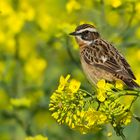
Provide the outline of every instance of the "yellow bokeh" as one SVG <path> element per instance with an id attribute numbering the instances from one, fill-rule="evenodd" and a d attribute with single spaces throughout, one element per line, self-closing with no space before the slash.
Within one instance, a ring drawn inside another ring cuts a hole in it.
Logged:
<path id="1" fill-rule="evenodd" d="M 110 11 L 106 17 L 107 22 L 112 26 L 118 26 L 119 24 L 120 19 L 120 15 L 116 12 L 114 11 Z"/>
<path id="2" fill-rule="evenodd" d="M 117 8 L 122 5 L 122 0 L 106 0 L 105 3 L 105 4 L 110 5 L 114 8 Z"/>
<path id="3" fill-rule="evenodd" d="M 6 16 L 13 12 L 13 8 L 11 7 L 10 2 L 9 2 L 6 0 L 1 0 L 0 3 L 0 9 L 1 13 L 0 14 L 2 14 L 2 16 Z"/>
<path id="4" fill-rule="evenodd" d="M 40 135 L 35 135 L 37 136 L 29 136 L 24 139 L 26 140 L 48 140 L 48 138 L 44 136 Z"/>
<path id="5" fill-rule="evenodd" d="M 69 13 L 70 13 L 75 10 L 79 10 L 81 7 L 81 5 L 75 0 L 69 0 L 67 4 L 66 3 L 66 8 L 68 12 Z"/>
<path id="6" fill-rule="evenodd" d="M 43 72 L 45 69 L 47 65 L 47 64 L 46 60 L 41 58 L 33 57 L 34 58 L 30 58 L 27 62 L 24 67 L 25 73 L 30 77 L 34 79 L 36 79 L 40 78 L 41 74 L 43 74 Z"/>
<path id="7" fill-rule="evenodd" d="M 140 3 L 139 1 L 136 5 L 135 9 L 138 14 L 140 14 Z"/>
<path id="8" fill-rule="evenodd" d="M 0 43 L 4 43 L 4 42 L 6 38 L 4 32 L 0 31 Z"/>
<path id="9" fill-rule="evenodd" d="M 5 21 L 7 27 L 11 33 L 17 33 L 21 31 L 23 26 L 24 26 L 24 20 L 19 14 L 19 13 L 14 12 L 12 13 L 11 13 Z"/>
<path id="10" fill-rule="evenodd" d="M 19 8 L 20 7 L 19 15 L 25 19 L 25 20 L 30 21 L 34 20 L 35 16 L 35 11 L 31 4 L 28 3 L 31 1 L 26 0 L 22 1 L 24 0 L 19 0 L 21 1 L 20 4 Z"/>
<path id="11" fill-rule="evenodd" d="M 42 30 L 46 31 L 51 28 L 50 27 L 50 26 L 52 22 L 52 17 L 51 17 L 46 13 L 40 13 L 37 17 L 37 22 L 39 26 L 40 26 Z M 42 21 L 43 18 L 43 23 Z"/>
<path id="12" fill-rule="evenodd" d="M 16 40 L 13 38 L 12 37 L 8 38 L 8 39 L 5 43 L 6 47 L 4 49 L 7 53 L 11 54 L 15 54 L 16 50 Z"/>
<path id="13" fill-rule="evenodd" d="M 31 103 L 32 102 L 28 99 L 24 97 L 22 98 L 12 98 L 11 97 L 10 102 L 13 107 L 30 107 Z"/>

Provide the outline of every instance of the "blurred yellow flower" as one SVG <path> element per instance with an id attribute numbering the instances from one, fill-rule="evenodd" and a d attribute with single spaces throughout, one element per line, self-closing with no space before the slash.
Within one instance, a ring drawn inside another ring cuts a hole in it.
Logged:
<path id="1" fill-rule="evenodd" d="M 108 16 L 106 16 L 106 19 L 108 23 L 112 26 L 119 26 L 117 25 L 121 23 L 119 23 L 120 19 L 120 15 L 115 11 L 110 11 L 108 14 Z"/>
<path id="2" fill-rule="evenodd" d="M 122 0 L 106 0 L 105 3 L 105 4 L 110 5 L 114 8 L 117 8 L 122 5 Z"/>
<path id="3" fill-rule="evenodd" d="M 11 97 L 10 102 L 13 107 L 30 107 L 31 103 L 32 102 L 28 99 L 24 97 L 22 98 L 12 98 Z"/>
<path id="4" fill-rule="evenodd" d="M 111 0 L 111 3 L 112 7 L 117 8 L 122 5 L 122 1 L 120 0 Z"/>
<path id="5" fill-rule="evenodd" d="M 30 5 L 28 0 L 25 0 L 23 1 L 21 0 L 22 1 L 18 3 L 20 4 L 19 8 L 20 6 L 19 10 L 20 8 L 19 15 L 25 19 L 25 20 L 30 21 L 34 20 L 35 14 L 35 10 L 33 8 L 31 4 Z"/>
<path id="6" fill-rule="evenodd" d="M 76 93 L 78 90 L 81 84 L 80 82 L 74 79 L 73 78 L 70 82 L 69 89 L 73 92 L 71 93 Z"/>
<path id="7" fill-rule="evenodd" d="M 48 138 L 41 135 L 37 135 L 35 136 L 29 136 L 24 139 L 26 140 L 48 140 Z"/>
<path id="8" fill-rule="evenodd" d="M 135 4 L 135 9 L 137 14 L 140 14 L 140 2 L 137 2 L 136 6 Z"/>
<path id="9" fill-rule="evenodd" d="M 70 75 L 67 75 L 65 79 L 63 76 L 60 77 L 59 84 L 57 91 L 62 91 L 64 88 L 66 84 L 70 77 Z"/>
<path id="10" fill-rule="evenodd" d="M 38 58 L 34 57 L 30 59 L 29 59 L 27 63 L 25 65 L 24 69 L 26 73 L 26 74 L 34 79 L 36 79 L 40 77 L 42 73 L 45 69 L 47 65 L 47 63 L 45 59 L 41 58 Z"/>
<path id="11" fill-rule="evenodd" d="M 36 21 L 41 28 L 42 30 L 47 31 L 49 29 L 51 29 L 50 26 L 52 22 L 52 17 L 49 15 L 45 13 L 42 13 L 42 12 L 36 17 Z M 42 19 L 43 19 L 43 20 L 42 21 Z"/>
<path id="12" fill-rule="evenodd" d="M 16 48 L 16 42 L 14 38 L 15 37 L 9 37 L 5 43 L 6 47 L 4 48 L 5 52 L 7 52 L 9 54 L 15 54 Z"/>
<path id="13" fill-rule="evenodd" d="M 21 32 L 19 38 L 19 54 L 22 59 L 28 59 L 32 56 L 35 56 L 37 52 L 35 50 L 36 41 L 37 41 L 36 37 L 31 35 L 30 33 Z"/>
<path id="14" fill-rule="evenodd" d="M 0 0 L 0 9 L 1 13 L 0 13 L 2 16 L 6 16 L 13 12 L 13 10 L 11 6 L 9 1 L 4 0 Z"/>
<path id="15" fill-rule="evenodd" d="M 107 135 L 109 137 L 113 136 L 112 135 L 112 132 L 108 132 Z"/>
<path id="16" fill-rule="evenodd" d="M 24 20 L 19 14 L 19 13 L 14 12 L 10 14 L 8 18 L 6 18 L 5 22 L 7 26 L 7 27 L 11 33 L 19 33 L 24 25 Z"/>
<path id="17" fill-rule="evenodd" d="M 68 12 L 69 13 L 70 13 L 74 10 L 78 10 L 82 7 L 81 6 L 76 0 L 69 0 L 67 4 L 66 3 L 66 8 Z"/>

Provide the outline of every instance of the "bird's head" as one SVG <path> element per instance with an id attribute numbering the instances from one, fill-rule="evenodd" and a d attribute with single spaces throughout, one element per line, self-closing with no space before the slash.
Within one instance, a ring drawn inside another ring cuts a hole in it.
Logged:
<path id="1" fill-rule="evenodd" d="M 73 32 L 69 34 L 75 36 L 76 39 L 79 44 L 85 44 L 85 43 L 89 44 L 94 41 L 94 40 L 99 38 L 100 36 L 96 29 L 93 25 L 87 24 L 84 24 L 80 25 L 76 28 L 74 32 Z"/>

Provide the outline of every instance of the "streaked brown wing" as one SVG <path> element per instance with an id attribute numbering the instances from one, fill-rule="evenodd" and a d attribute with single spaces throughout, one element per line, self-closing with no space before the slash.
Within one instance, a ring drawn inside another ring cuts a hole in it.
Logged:
<path id="1" fill-rule="evenodd" d="M 93 45 L 95 46 L 91 48 L 91 46 L 83 51 L 84 55 L 84 59 L 88 64 L 93 65 L 113 74 L 118 78 L 121 79 L 123 78 L 128 79 L 135 79 L 135 77 L 132 71 L 131 70 L 130 66 L 123 57 L 123 56 L 118 53 L 118 52 L 112 45 L 108 44 L 105 45 L 101 44 L 103 46 L 99 46 L 99 44 L 97 45 Z M 97 51 L 96 47 L 100 48 L 104 47 L 108 47 L 109 48 L 101 49 Z M 103 58 L 105 59 L 102 59 Z"/>
<path id="2" fill-rule="evenodd" d="M 125 70 L 129 75 L 132 79 L 136 80 L 136 78 L 132 71 L 130 66 L 126 60 L 122 55 L 122 54 L 119 53 L 117 49 L 113 46 L 111 44 L 111 49 L 112 49 L 114 53 L 116 53 L 117 56 L 120 61 L 121 61 L 122 65 L 125 69 Z"/>
<path id="3" fill-rule="evenodd" d="M 136 80 L 136 78 L 132 71 L 130 66 L 126 60 L 121 56 L 121 61 L 129 74 L 130 76 L 131 74 L 132 79 Z"/>

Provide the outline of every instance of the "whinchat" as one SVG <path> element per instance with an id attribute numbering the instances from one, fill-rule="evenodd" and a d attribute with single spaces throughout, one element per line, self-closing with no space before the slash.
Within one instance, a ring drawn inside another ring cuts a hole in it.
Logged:
<path id="1" fill-rule="evenodd" d="M 69 34 L 75 36 L 75 37 L 80 49 L 80 58 L 83 69 L 87 77 L 92 84 L 96 85 L 99 80 L 104 79 L 107 81 L 112 82 L 116 81 L 117 80 L 122 80 L 126 86 L 127 85 L 130 88 L 137 88 L 140 86 L 133 80 L 136 80 L 136 78 L 133 73 L 130 66 L 126 60 L 123 56 L 123 55 L 119 53 L 117 49 L 111 44 L 105 40 L 101 38 L 101 37 L 97 30 L 93 25 L 87 24 L 82 24 L 76 28 L 74 32 L 73 32 Z"/>

